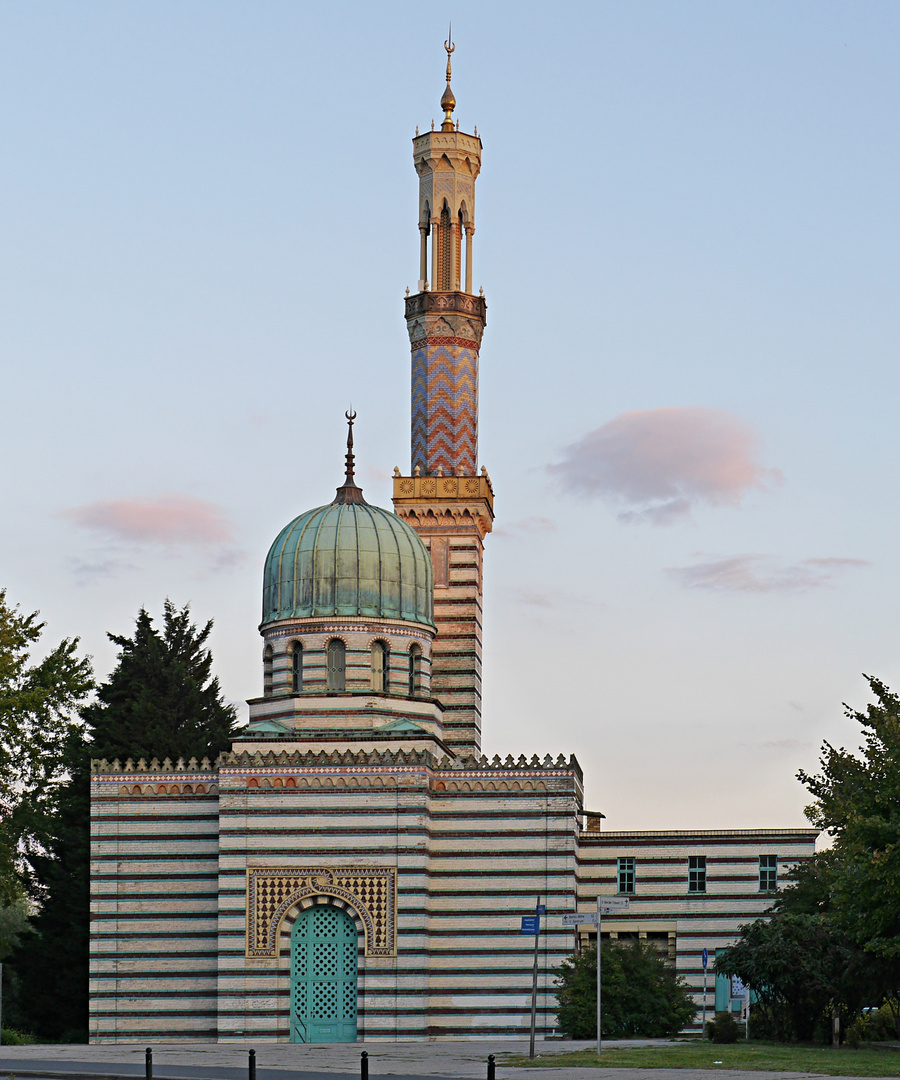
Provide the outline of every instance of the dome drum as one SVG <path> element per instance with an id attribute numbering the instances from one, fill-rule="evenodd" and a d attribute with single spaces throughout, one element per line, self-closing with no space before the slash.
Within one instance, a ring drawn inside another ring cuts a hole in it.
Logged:
<path id="1" fill-rule="evenodd" d="M 264 696 L 345 694 L 381 694 L 420 698 L 431 698 L 431 680 L 432 633 L 415 626 L 389 625 L 374 621 L 370 624 L 335 619 L 324 626 L 318 621 L 286 627 L 280 624 L 264 632 Z M 328 649 L 331 642 L 340 642 L 342 678 L 337 679 L 334 649 Z"/>

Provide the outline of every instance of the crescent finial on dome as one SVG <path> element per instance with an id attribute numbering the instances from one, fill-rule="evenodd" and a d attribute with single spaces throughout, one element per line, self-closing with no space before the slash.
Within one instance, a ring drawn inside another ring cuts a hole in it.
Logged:
<path id="1" fill-rule="evenodd" d="M 344 484 L 337 488 L 336 496 L 333 502 L 342 504 L 353 503 L 365 503 L 362 493 L 362 489 L 355 483 L 354 476 L 355 471 L 354 467 L 355 459 L 353 448 L 353 424 L 357 415 L 352 406 L 345 414 L 348 424 L 346 463 L 346 472 Z"/>

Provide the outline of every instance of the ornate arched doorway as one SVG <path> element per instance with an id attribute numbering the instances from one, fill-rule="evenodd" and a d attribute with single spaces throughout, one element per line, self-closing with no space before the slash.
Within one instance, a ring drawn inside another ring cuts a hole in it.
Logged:
<path id="1" fill-rule="evenodd" d="M 357 1036 L 357 1011 L 358 937 L 356 924 L 350 915 L 334 905 L 316 905 L 301 912 L 294 923 L 291 935 L 291 1014 L 290 1037 L 292 1042 L 354 1042 Z"/>

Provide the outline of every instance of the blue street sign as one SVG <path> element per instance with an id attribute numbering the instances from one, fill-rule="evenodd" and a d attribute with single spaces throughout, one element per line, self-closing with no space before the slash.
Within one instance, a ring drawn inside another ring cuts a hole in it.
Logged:
<path id="1" fill-rule="evenodd" d="M 542 915 L 546 913 L 546 906 L 540 904 L 536 906 L 536 912 L 538 915 Z"/>
<path id="2" fill-rule="evenodd" d="M 705 972 L 708 965 L 708 951 L 705 947 L 702 951 L 702 966 Z"/>
<path id="3" fill-rule="evenodd" d="M 538 935 L 540 931 L 540 917 L 536 915 L 534 916 L 523 916 L 521 920 L 521 933 L 529 935 Z"/>

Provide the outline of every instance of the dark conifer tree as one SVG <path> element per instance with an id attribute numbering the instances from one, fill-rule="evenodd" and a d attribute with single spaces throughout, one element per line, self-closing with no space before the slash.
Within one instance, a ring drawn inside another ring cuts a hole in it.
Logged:
<path id="1" fill-rule="evenodd" d="M 10 1018 L 21 1028 L 45 1038 L 70 1042 L 88 1041 L 88 1011 L 90 797 L 90 760 L 99 758 L 114 759 L 214 758 L 230 746 L 236 719 L 234 707 L 223 702 L 218 678 L 212 677 L 212 657 L 206 645 L 213 625 L 210 620 L 201 630 L 191 622 L 188 606 L 180 610 L 166 599 L 161 633 L 143 608 L 138 614 L 133 637 L 108 635 L 120 648 L 116 667 L 97 691 L 97 701 L 81 710 L 90 740 L 73 736 L 68 755 L 69 781 L 60 792 L 53 833 L 44 839 L 44 852 L 31 859 L 42 908 L 32 922 L 36 933 L 27 936 L 13 958 L 12 971 L 17 986 L 10 1002 Z"/>
<path id="2" fill-rule="evenodd" d="M 211 619 L 201 630 L 191 622 L 188 606 L 178 611 L 169 599 L 165 600 L 162 632 L 156 629 L 146 609 L 139 610 L 133 637 L 109 636 L 120 648 L 117 666 L 97 693 L 98 700 L 83 712 L 92 740 L 90 757 L 111 760 L 193 757 L 214 757 L 228 749 L 234 734 L 236 716 L 234 707 L 223 702 L 218 678 L 211 676 L 212 656 L 206 646 L 213 624 Z"/>

